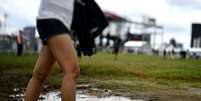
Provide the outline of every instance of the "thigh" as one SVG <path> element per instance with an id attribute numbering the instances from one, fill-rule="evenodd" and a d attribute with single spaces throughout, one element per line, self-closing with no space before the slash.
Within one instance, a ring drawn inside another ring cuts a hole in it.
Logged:
<path id="1" fill-rule="evenodd" d="M 68 29 L 60 20 L 54 19 L 43 19 L 41 20 L 37 20 L 37 27 L 39 34 L 40 37 L 42 41 L 43 45 L 47 45 L 47 43 L 48 39 L 59 34 L 65 34 L 63 33 L 68 34 L 66 33 L 70 34 Z"/>
<path id="2" fill-rule="evenodd" d="M 62 69 L 64 73 L 71 73 L 78 70 L 79 68 L 77 60 L 77 55 L 76 55 L 74 46 L 72 41 L 69 35 L 67 34 L 62 34 L 55 36 L 49 39 L 48 41 L 48 45 L 52 53 Z"/>
<path id="3" fill-rule="evenodd" d="M 42 48 L 38 58 L 34 69 L 33 74 L 38 76 L 42 76 L 42 78 L 46 77 L 51 69 L 53 64 L 54 64 L 55 60 L 51 52 L 50 51 L 49 47 L 45 45 L 42 47 Z"/>

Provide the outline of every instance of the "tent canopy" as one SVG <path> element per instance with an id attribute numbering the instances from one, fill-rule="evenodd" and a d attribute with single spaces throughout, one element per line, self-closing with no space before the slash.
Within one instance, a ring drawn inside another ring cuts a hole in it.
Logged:
<path id="1" fill-rule="evenodd" d="M 111 12 L 106 12 L 108 11 L 104 12 L 104 14 L 109 21 L 122 22 L 128 22 L 130 21 L 125 18 Z"/>

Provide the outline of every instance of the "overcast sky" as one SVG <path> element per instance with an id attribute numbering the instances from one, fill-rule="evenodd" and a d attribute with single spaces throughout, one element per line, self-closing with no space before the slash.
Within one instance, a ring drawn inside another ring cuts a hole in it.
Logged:
<path id="1" fill-rule="evenodd" d="M 103 10 L 110 11 L 111 11 L 124 17 L 126 17 L 134 21 L 138 21 L 144 15 L 156 18 L 157 22 L 157 24 L 164 26 L 165 30 L 164 29 L 165 36 L 164 36 L 166 43 L 171 38 L 175 38 L 178 42 L 185 43 L 185 47 L 188 47 L 190 44 L 191 29 L 191 25 L 193 22 L 197 22 L 197 23 L 201 22 L 201 0 L 96 0 Z M 41 0 L 0 0 L 0 20 L 4 20 L 3 16 L 6 12 L 8 14 L 8 18 L 7 21 L 8 25 L 7 31 L 10 32 L 15 31 L 18 29 L 28 25 L 35 25 L 35 19 L 40 1 Z"/>

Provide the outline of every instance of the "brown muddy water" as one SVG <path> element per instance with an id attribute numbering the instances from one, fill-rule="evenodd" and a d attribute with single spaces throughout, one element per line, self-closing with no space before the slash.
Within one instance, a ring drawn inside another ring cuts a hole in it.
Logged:
<path id="1" fill-rule="evenodd" d="M 137 99 L 133 100 L 135 99 L 132 100 L 128 98 L 120 96 L 112 96 L 110 95 L 98 96 L 91 94 L 86 94 L 86 92 L 84 91 L 77 91 L 76 97 L 76 101 L 145 101 L 143 100 Z M 49 92 L 51 93 L 46 93 L 48 94 L 42 96 L 41 95 L 42 99 L 38 101 L 61 101 L 60 93 L 58 92 Z"/>
<path id="2" fill-rule="evenodd" d="M 120 96 L 116 96 L 108 95 L 108 94 L 103 96 L 99 96 L 91 94 L 86 94 L 86 92 L 84 91 L 77 91 L 76 94 L 76 101 L 144 101 L 146 100 L 138 99 L 132 99 L 125 97 Z M 41 95 L 39 100 L 37 101 L 61 101 L 61 96 L 59 95 L 61 95 L 59 91 L 53 91 L 55 92 L 51 92 Z M 13 98 L 13 101 L 24 101 L 23 98 L 24 95 L 22 94 L 17 94 L 15 95 L 10 95 L 10 98 Z"/>
<path id="3" fill-rule="evenodd" d="M 158 94 L 159 95 L 154 95 L 148 94 L 148 96 L 143 94 L 138 95 L 134 95 L 130 96 L 128 95 L 132 92 L 124 93 L 120 93 L 118 94 L 110 90 L 104 90 L 96 88 L 92 88 L 90 89 L 78 89 L 76 92 L 76 101 L 201 101 L 201 97 L 192 96 L 188 95 L 189 96 L 184 96 L 170 95 L 172 96 L 165 95 L 165 96 Z M 41 95 L 39 100 L 37 101 L 61 101 L 61 96 L 60 91 L 47 91 L 47 92 Z M 9 99 L 0 99 L 0 101 L 24 101 L 23 99 L 24 95 L 22 94 L 11 94 L 10 96 L 9 94 Z M 14 89 L 14 91 L 17 91 L 21 89 L 19 89 Z M 142 96 L 143 95 L 145 96 Z"/>
<path id="4" fill-rule="evenodd" d="M 95 88 L 89 88 L 85 89 L 78 89 L 76 92 L 76 101 L 201 101 L 201 97 L 197 96 L 198 97 L 190 95 L 184 96 L 172 95 L 168 95 L 168 94 L 164 96 L 159 94 L 155 95 L 148 93 L 150 94 L 145 94 L 141 93 L 140 95 L 135 94 L 131 94 L 131 92 L 117 93 L 110 90 L 106 90 Z M 54 91 L 47 91 L 41 95 L 39 100 L 37 101 L 61 101 L 61 96 L 60 91 L 56 91 L 52 90 Z M 16 88 L 12 90 L 16 92 L 20 91 L 21 93 L 16 94 L 10 94 L 6 100 L 6 98 L 2 99 L 1 100 L 2 95 L 1 97 L 0 95 L 0 101 L 25 101 L 23 100 L 24 94 L 23 96 L 22 92 L 24 92 L 25 89 L 24 88 L 21 92 L 22 89 L 18 89 Z M 199 93 L 200 95 L 200 92 Z"/>
<path id="5" fill-rule="evenodd" d="M 77 86 L 78 90 L 76 96 L 77 100 L 75 101 L 201 101 L 201 89 L 197 88 L 186 90 L 181 91 L 183 92 L 178 92 L 178 90 L 163 92 L 156 92 L 158 93 L 152 92 L 136 92 L 138 91 L 128 92 L 114 91 L 108 90 L 98 86 L 99 85 L 93 85 L 96 83 L 92 82 L 92 84 L 89 82 L 79 82 L 81 83 Z M 27 85 L 31 75 L 21 75 L 13 73 L 12 74 L 1 72 L 0 75 L 0 101 L 23 101 L 22 99 L 24 95 L 22 94 L 25 90 L 26 85 Z M 61 101 L 60 99 L 60 95 L 59 91 L 54 91 L 60 88 L 60 85 L 51 85 L 50 86 L 48 82 L 46 84 L 45 82 L 44 91 L 43 89 L 44 94 L 41 96 L 39 101 Z"/>
<path id="6" fill-rule="evenodd" d="M 76 101 L 144 101 L 146 100 L 138 99 L 132 99 L 127 97 L 112 95 L 112 91 L 108 90 L 105 90 L 93 89 L 93 92 L 92 90 L 88 91 L 90 90 L 77 90 L 76 93 Z M 61 95 L 59 91 L 51 91 L 53 92 L 49 92 L 45 94 L 43 94 L 41 95 L 38 101 L 61 101 Z M 24 101 L 23 99 L 24 95 L 22 94 L 15 94 L 8 96 L 15 101 Z M 19 89 L 15 89 L 13 90 L 17 90 Z"/>

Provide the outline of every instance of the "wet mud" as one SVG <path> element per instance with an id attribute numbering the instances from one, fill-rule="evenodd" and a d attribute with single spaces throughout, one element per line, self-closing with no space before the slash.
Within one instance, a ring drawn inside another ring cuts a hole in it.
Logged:
<path id="1" fill-rule="evenodd" d="M 95 81 L 88 81 L 82 82 L 84 81 L 79 81 L 78 84 L 77 89 L 83 93 L 90 96 L 96 96 L 97 98 L 101 98 L 113 96 L 119 96 L 131 99 L 131 100 L 132 101 L 132 99 L 142 99 L 142 101 L 201 101 L 201 88 L 194 88 L 186 90 L 178 91 L 179 90 L 162 91 L 154 92 L 150 91 L 146 92 L 134 91 L 124 91 L 123 89 L 119 89 L 113 90 L 103 88 L 101 85 L 97 85 Z M 31 74 L 23 74 L 15 72 L 9 72 L 10 69 L 9 66 L 0 65 L 0 101 L 21 101 L 24 96 L 23 94 L 28 83 L 31 77 Z M 43 95 L 52 91 L 57 91 L 60 89 L 60 85 L 56 85 L 46 82 L 45 82 L 43 90 Z M 41 101 L 46 97 L 40 97 Z"/>

